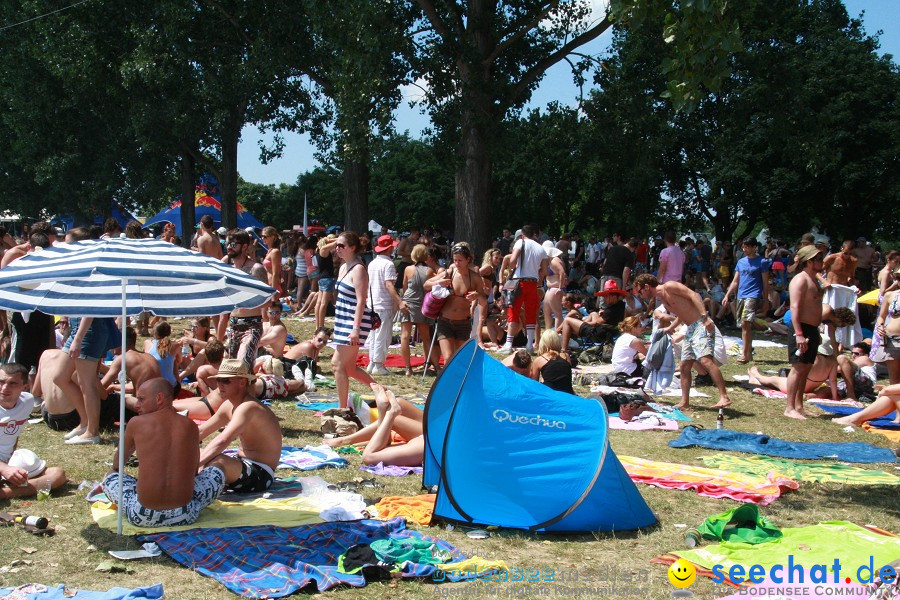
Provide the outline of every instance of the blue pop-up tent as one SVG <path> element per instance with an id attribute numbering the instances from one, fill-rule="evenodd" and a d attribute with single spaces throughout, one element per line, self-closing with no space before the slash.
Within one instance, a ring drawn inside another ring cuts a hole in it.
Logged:
<path id="1" fill-rule="evenodd" d="M 51 225 L 58 226 L 62 226 L 65 231 L 69 230 L 80 224 L 86 224 L 103 225 L 105 220 L 104 211 L 101 211 L 95 207 L 90 207 L 87 212 L 94 216 L 85 218 L 79 221 L 74 214 L 62 215 L 55 215 L 50 221 Z M 129 222 L 137 220 L 130 212 L 115 200 L 111 200 L 110 205 L 109 215 L 115 218 L 123 230 Z"/>
<path id="2" fill-rule="evenodd" d="M 653 525 L 657 520 L 609 446 L 607 416 L 604 402 L 559 392 L 514 372 L 483 352 L 473 340 L 462 346 L 432 386 L 425 409 L 425 457 L 423 482 L 426 486 L 439 485 L 433 517 L 456 522 L 551 532 L 631 530 Z"/>

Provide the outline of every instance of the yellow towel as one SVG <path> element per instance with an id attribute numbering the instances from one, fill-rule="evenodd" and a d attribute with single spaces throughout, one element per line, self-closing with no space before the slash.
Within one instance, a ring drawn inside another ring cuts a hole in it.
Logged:
<path id="1" fill-rule="evenodd" d="M 180 531 L 199 528 L 228 527 L 271 525 L 286 527 L 317 523 L 324 521 L 318 516 L 321 509 L 305 498 L 295 497 L 282 499 L 268 499 L 262 498 L 244 502 L 230 502 L 217 500 L 204 509 L 196 522 L 190 525 L 167 527 L 138 527 L 123 519 L 123 534 L 132 535 L 170 531 Z M 92 517 L 100 527 L 113 531 L 117 531 L 117 519 L 115 503 L 94 502 L 91 507 Z"/>

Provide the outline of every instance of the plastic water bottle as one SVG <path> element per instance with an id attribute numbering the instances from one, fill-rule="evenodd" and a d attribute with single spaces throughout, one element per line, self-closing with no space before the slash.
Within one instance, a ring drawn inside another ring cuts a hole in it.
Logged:
<path id="1" fill-rule="evenodd" d="M 181 351 L 183 357 L 188 357 L 190 354 L 190 350 L 188 346 L 188 344 L 182 344 Z"/>
<path id="2" fill-rule="evenodd" d="M 716 419 L 716 430 L 720 430 L 724 429 L 724 409 L 719 407 L 718 413 Z"/>

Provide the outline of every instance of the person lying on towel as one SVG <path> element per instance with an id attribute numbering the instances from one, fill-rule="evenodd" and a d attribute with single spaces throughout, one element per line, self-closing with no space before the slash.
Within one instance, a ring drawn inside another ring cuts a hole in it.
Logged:
<path id="1" fill-rule="evenodd" d="M 200 453 L 198 428 L 191 420 L 177 413 L 173 407 L 173 386 L 161 377 L 144 382 L 138 389 L 136 404 L 138 415 L 128 422 L 121 450 L 126 461 L 135 452 L 140 458 L 137 479 L 126 473 L 119 473 L 119 448 L 112 459 L 114 467 L 103 479 L 102 488 L 112 502 L 118 502 L 121 488 L 124 517 L 132 524 L 142 527 L 154 527 L 187 525 L 195 522 L 203 509 L 219 496 L 224 488 L 226 477 L 225 470 L 218 466 L 211 466 L 198 471 Z"/>
<path id="2" fill-rule="evenodd" d="M 199 427 L 200 440 L 223 428 L 221 432 L 207 444 L 200 454 L 199 465 L 219 467 L 225 474 L 226 489 L 243 493 L 264 491 L 270 487 L 274 480 L 274 470 L 279 462 L 282 444 L 282 432 L 277 418 L 269 408 L 258 402 L 254 392 L 253 384 L 256 378 L 243 360 L 229 359 L 222 362 L 216 378 L 218 392 L 223 401 L 213 416 Z M 222 454 L 235 439 L 240 441 L 237 458 Z"/>
<path id="3" fill-rule="evenodd" d="M 379 416 L 377 421 L 350 435 L 325 440 L 326 444 L 334 448 L 368 441 L 361 457 L 366 465 L 374 465 L 378 464 L 404 466 L 422 466 L 424 458 L 424 448 L 423 425 L 424 412 L 405 399 L 397 399 L 393 392 L 373 381 L 371 387 L 375 395 Z M 393 432 L 408 442 L 391 445 Z"/>

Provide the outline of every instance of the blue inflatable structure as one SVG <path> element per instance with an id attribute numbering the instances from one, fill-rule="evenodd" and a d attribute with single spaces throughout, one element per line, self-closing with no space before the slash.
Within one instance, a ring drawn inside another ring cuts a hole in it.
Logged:
<path id="1" fill-rule="evenodd" d="M 433 517 L 466 524 L 492 525 L 545 532 L 569 532 L 633 530 L 655 524 L 657 520 L 609 446 L 605 403 L 560 392 L 512 371 L 482 351 L 472 339 L 458 351 L 432 386 L 426 405 L 424 431 L 425 442 L 424 485 L 439 485 Z"/>

